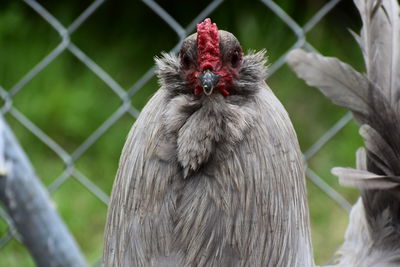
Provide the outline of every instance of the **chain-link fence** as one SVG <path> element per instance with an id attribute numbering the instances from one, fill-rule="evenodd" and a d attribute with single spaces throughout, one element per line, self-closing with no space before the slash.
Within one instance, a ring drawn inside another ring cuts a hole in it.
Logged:
<path id="1" fill-rule="evenodd" d="M 38 2 L 34 0 L 24 0 L 25 4 L 31 8 L 59 34 L 61 40 L 57 46 L 27 73 L 13 86 L 7 89 L 0 87 L 0 96 L 4 102 L 1 112 L 14 118 L 42 142 L 58 155 L 65 165 L 64 169 L 52 182 L 48 187 L 49 192 L 53 193 L 60 189 L 67 180 L 74 179 L 80 183 L 92 194 L 106 205 L 109 200 L 108 194 L 98 187 L 93 179 L 84 175 L 74 163 L 101 137 L 127 113 L 135 119 L 139 114 L 139 108 L 132 104 L 132 100 L 139 91 L 154 77 L 155 67 L 152 67 L 129 88 L 122 88 L 116 80 L 73 42 L 70 37 L 90 17 L 104 4 L 105 0 L 96 0 L 83 11 L 69 26 L 65 26 Z M 29 82 L 62 54 L 69 52 L 74 56 L 85 66 L 105 83 L 108 87 L 120 100 L 120 107 L 110 116 L 77 148 L 72 153 L 68 152 L 22 112 L 13 105 L 13 98 L 22 91 Z M 281 19 L 295 34 L 296 40 L 290 49 L 271 64 L 269 71 L 270 77 L 284 65 L 287 53 L 292 49 L 302 47 L 310 51 L 316 51 L 306 39 L 307 35 L 341 0 L 332 0 L 323 5 L 304 26 L 300 26 L 280 7 L 278 3 L 271 0 L 261 0 L 264 6 Z M 222 4 L 224 0 L 215 0 L 210 3 L 186 26 L 182 26 L 164 9 L 156 2 L 152 0 L 143 0 L 146 6 L 158 16 L 175 32 L 179 40 L 171 52 L 177 52 L 181 43 L 185 37 L 194 31 L 197 24 L 205 18 L 213 15 L 214 11 Z M 339 132 L 352 120 L 351 114 L 347 113 L 327 131 L 308 149 L 303 153 L 306 161 L 310 160 L 318 152 Z M 347 200 L 327 183 L 309 167 L 306 172 L 306 176 L 318 187 L 339 205 L 344 210 L 348 212 L 351 206 Z M 18 237 L 9 217 L 4 211 L 0 209 L 0 217 L 9 224 L 9 232 L 0 237 L 0 248 L 4 247 L 12 239 Z"/>

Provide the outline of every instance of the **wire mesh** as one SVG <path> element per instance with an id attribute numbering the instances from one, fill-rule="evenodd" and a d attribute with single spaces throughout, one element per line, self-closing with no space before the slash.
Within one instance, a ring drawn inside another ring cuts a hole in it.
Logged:
<path id="1" fill-rule="evenodd" d="M 118 121 L 127 114 L 135 118 L 139 115 L 139 109 L 132 104 L 132 98 L 155 76 L 155 66 L 152 67 L 130 87 L 124 88 L 108 73 L 75 44 L 71 40 L 70 35 L 74 32 L 104 4 L 105 0 L 97 0 L 90 4 L 67 28 L 38 2 L 34 0 L 24 0 L 24 3 L 30 7 L 60 35 L 60 41 L 56 47 L 40 61 L 13 86 L 8 91 L 0 86 L 0 96 L 5 103 L 1 109 L 2 114 L 7 113 L 18 121 L 56 154 L 65 163 L 65 169 L 53 181 L 48 188 L 50 193 L 57 191 L 69 179 L 74 179 L 83 185 L 87 190 L 106 205 L 109 200 L 109 196 L 79 170 L 75 163 L 86 151 Z M 107 86 L 121 101 L 120 107 L 110 116 L 79 146 L 70 154 L 64 148 L 41 129 L 13 105 L 13 98 L 26 87 L 29 82 L 62 54 L 68 51 L 92 72 L 104 82 Z M 271 0 L 260 0 L 263 4 L 281 19 L 295 34 L 296 40 L 288 51 L 280 56 L 276 61 L 271 64 L 268 75 L 273 75 L 285 63 L 287 53 L 292 49 L 302 47 L 311 51 L 316 51 L 306 40 L 306 34 L 312 30 L 341 0 L 329 0 L 304 26 L 300 26 L 280 7 L 278 3 Z M 203 10 L 186 26 L 182 26 L 165 10 L 153 0 L 143 0 L 146 6 L 164 21 L 174 32 L 179 40 L 170 52 L 177 52 L 181 43 L 187 35 L 195 30 L 196 24 L 212 14 L 221 4 L 224 0 L 214 0 Z M 330 140 L 347 125 L 352 118 L 351 114 L 347 113 L 315 142 L 304 154 L 305 161 L 310 160 Z M 305 175 L 342 208 L 348 213 L 351 206 L 343 197 L 315 173 L 312 169 L 308 168 Z M 8 215 L 0 209 L 0 216 L 9 226 L 9 230 L 4 236 L 0 237 L 0 248 L 4 246 L 13 238 L 19 238 Z"/>

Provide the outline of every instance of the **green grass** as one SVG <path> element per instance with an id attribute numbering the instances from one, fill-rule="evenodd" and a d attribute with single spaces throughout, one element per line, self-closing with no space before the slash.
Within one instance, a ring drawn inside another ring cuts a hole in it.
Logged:
<path id="1" fill-rule="evenodd" d="M 121 105 L 120 99 L 94 74 L 69 52 L 65 51 L 22 89 L 13 100 L 13 105 L 58 143 L 70 154 Z M 108 1 L 72 35 L 72 41 L 118 82 L 125 89 L 130 88 L 153 64 L 153 56 L 172 49 L 177 41 L 176 35 L 158 18 L 141 3 L 129 3 L 125 9 L 114 2 Z M 22 3 L 6 2 L 0 10 L 0 85 L 8 91 L 32 68 L 60 42 L 58 35 L 47 23 Z M 296 40 L 295 35 L 285 24 L 259 2 L 232 1 L 223 3 L 213 14 L 212 19 L 222 28 L 233 32 L 241 42 L 244 50 L 267 48 L 270 63 L 278 59 Z M 302 150 L 306 150 L 342 116 L 346 111 L 331 104 L 316 89 L 308 87 L 292 73 L 287 66 L 283 67 L 269 78 L 268 83 L 289 112 L 297 132 Z M 82 249 L 89 263 L 94 263 L 101 255 L 106 206 L 93 196 L 75 178 L 71 178 L 52 195 L 54 204 Z M 94 183 L 107 193 L 111 190 L 120 152 L 127 133 L 134 120 L 131 116 L 125 115 L 115 124 L 76 161 L 76 167 Z M 329 198 L 311 183 L 308 183 L 314 250 L 317 264 L 322 264 L 327 262 L 341 243 L 347 222 L 347 215 Z M 307 40 L 324 54 L 338 57 L 362 69 L 361 53 L 345 28 L 358 24 L 345 16 L 347 6 L 337 9 L 307 35 Z M 353 166 L 355 150 L 362 144 L 356 123 L 350 123 L 309 161 L 309 166 L 350 201 L 354 203 L 358 194 L 355 190 L 341 187 L 330 173 L 330 169 L 335 166 Z M 64 170 L 64 164 L 59 157 L 7 113 L 6 118 L 32 162 L 38 175 L 47 187 Z M 26 249 L 17 240 L 13 240 L 0 250 L 0 266 L 35 266 Z M 302 25 L 322 6 L 318 1 L 306 1 L 302 10 L 294 1 L 278 1 L 282 7 Z M 85 8 L 86 4 L 56 4 L 49 1 L 44 4 L 61 22 L 67 25 Z M 205 5 L 199 2 L 194 8 L 186 5 L 178 6 L 162 4 L 176 19 L 186 25 Z M 157 88 L 157 82 L 155 77 L 131 99 L 136 109 L 141 109 Z M 8 231 L 6 224 L 0 219 L 0 238 Z"/>

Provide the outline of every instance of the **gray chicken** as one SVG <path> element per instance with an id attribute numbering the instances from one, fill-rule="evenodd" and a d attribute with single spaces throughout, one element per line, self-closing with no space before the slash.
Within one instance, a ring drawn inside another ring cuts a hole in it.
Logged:
<path id="1" fill-rule="evenodd" d="M 304 267 L 313 266 L 305 183 L 301 156 L 296 135 L 286 111 L 265 83 L 266 71 L 264 51 L 242 56 L 242 49 L 237 39 L 230 32 L 218 31 L 217 26 L 207 19 L 197 27 L 197 33 L 187 37 L 183 43 L 178 57 L 168 53 L 156 59 L 161 87 L 146 105 L 130 132 L 123 150 L 109 208 L 105 237 L 103 261 L 104 266 L 155 266 L 159 267 L 202 266 L 234 267 L 239 266 Z"/>

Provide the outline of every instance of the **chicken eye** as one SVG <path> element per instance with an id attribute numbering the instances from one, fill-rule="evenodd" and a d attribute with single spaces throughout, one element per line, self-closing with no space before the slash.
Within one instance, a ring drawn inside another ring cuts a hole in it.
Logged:
<path id="1" fill-rule="evenodd" d="M 188 69 L 190 67 L 191 63 L 190 57 L 186 54 L 184 54 L 181 58 L 181 63 L 184 69 Z"/>
<path id="2" fill-rule="evenodd" d="M 232 67 L 237 67 L 240 60 L 239 50 L 238 52 L 238 50 L 234 50 L 234 51 L 231 56 L 231 63 Z"/>

